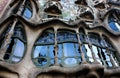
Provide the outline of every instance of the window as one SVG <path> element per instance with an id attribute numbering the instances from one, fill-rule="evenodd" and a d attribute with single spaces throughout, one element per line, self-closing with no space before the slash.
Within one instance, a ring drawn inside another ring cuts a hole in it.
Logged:
<path id="1" fill-rule="evenodd" d="M 54 34 L 52 29 L 49 29 L 44 32 L 42 34 L 36 42 L 35 44 L 33 56 L 33 60 L 36 65 L 40 67 L 44 67 L 49 66 L 54 64 Z"/>
<path id="2" fill-rule="evenodd" d="M 104 36 L 101 36 L 104 38 L 101 38 L 98 34 L 92 33 L 89 32 L 88 35 L 85 34 L 83 29 L 78 30 L 80 31 L 79 34 L 77 34 L 74 32 L 69 30 L 59 29 L 57 32 L 56 38 L 55 39 L 55 34 L 53 30 L 52 29 L 48 29 L 43 32 L 35 43 L 34 48 L 33 56 L 32 57 L 34 62 L 36 66 L 43 67 L 48 67 L 53 65 L 58 64 L 61 66 L 66 67 L 73 67 L 80 64 L 83 60 L 83 58 L 82 56 L 84 53 L 85 59 L 88 63 L 94 63 L 96 59 L 101 65 L 107 66 L 105 67 L 110 67 L 119 66 L 118 58 L 116 57 L 117 53 L 117 52 L 111 44 L 109 40 Z M 79 45 L 78 39 L 79 39 L 82 45 Z M 57 46 L 57 48 L 53 46 L 56 46 L 55 43 L 56 40 Z M 83 54 L 81 54 L 82 52 Z M 56 51 L 58 52 L 55 52 Z"/>
<path id="3" fill-rule="evenodd" d="M 109 25 L 111 29 L 117 32 L 119 32 L 120 30 L 120 25 L 119 21 L 120 21 L 119 17 L 118 17 L 120 13 L 119 11 L 117 11 L 113 12 L 113 13 L 109 15 L 108 20 Z"/>
<path id="4" fill-rule="evenodd" d="M 4 57 L 4 60 L 10 63 L 16 63 L 20 61 L 21 61 L 21 60 L 23 57 L 25 51 L 25 47 L 26 39 L 24 33 L 23 26 L 22 28 L 21 24 L 17 24 L 17 25 L 14 30 L 14 33 L 10 41 L 10 43 L 7 47 L 7 50 Z"/>
<path id="5" fill-rule="evenodd" d="M 107 37 L 105 36 L 103 36 L 105 42 L 104 42 L 106 46 L 106 53 L 109 58 L 109 60 L 109 62 L 107 57 L 106 59 L 108 60 L 106 60 L 109 64 L 111 61 L 111 66 L 107 64 L 109 68 L 110 67 L 117 66 L 118 67 L 119 66 L 119 62 L 117 57 L 115 56 L 117 56 L 117 52 L 111 44 Z"/>
<path id="6" fill-rule="evenodd" d="M 116 60 L 117 58 L 116 59 L 114 53 L 115 51 L 116 53 L 116 51 L 111 44 L 109 40 L 105 37 L 103 37 L 104 39 L 103 40 L 99 37 L 100 36 L 94 33 L 90 33 L 88 34 L 89 36 L 89 40 L 92 45 L 92 48 L 91 49 L 93 49 L 93 53 L 95 54 L 95 58 L 99 63 L 104 65 L 108 67 L 113 67 L 115 63 L 116 66 L 118 66 L 117 60 L 115 62 L 115 58 Z M 91 53 L 90 55 L 91 51 L 89 47 L 89 46 L 86 45 L 88 44 L 84 44 L 86 49 L 87 55 L 89 57 L 88 61 L 91 62 L 93 62 L 92 56 L 93 57 Z M 113 60 L 114 60 L 114 62 L 112 62 Z M 114 58 L 111 57 L 113 57 L 114 55 Z"/>
<path id="7" fill-rule="evenodd" d="M 111 66 L 113 64 L 110 62 L 110 58 L 107 54 L 107 51 L 105 47 L 106 46 L 102 46 L 103 43 L 105 45 L 102 40 L 99 36 L 99 35 L 93 33 L 89 33 L 89 38 L 91 45 L 92 43 L 92 48 L 95 55 L 97 61 L 101 64 L 107 64 L 107 66 Z"/>
<path id="8" fill-rule="evenodd" d="M 22 14 L 21 14 L 24 18 L 29 19 L 32 17 L 32 10 L 31 5 L 29 1 L 26 1 Z"/>
<path id="9" fill-rule="evenodd" d="M 76 33 L 66 30 L 65 31 L 61 31 L 59 30 L 57 34 L 58 48 L 58 56 L 60 61 L 61 59 L 61 64 L 66 67 L 78 65 L 81 61 L 80 51 L 79 53 L 78 49 L 79 47 L 78 46 L 78 42 L 77 38 Z"/>
<path id="10" fill-rule="evenodd" d="M 108 40 L 104 35 L 102 40 L 102 37 L 101 39 L 99 35 L 94 33 L 90 33 L 89 32 L 88 37 L 87 39 L 87 34 L 86 36 L 83 30 L 84 29 L 80 29 L 79 37 L 81 38 L 79 38 L 82 44 L 82 50 L 84 54 L 85 58 L 87 62 L 91 63 L 95 62 L 93 61 L 96 60 L 101 64 L 107 66 L 105 67 L 110 67 L 119 66 L 118 59 L 116 56 L 116 52 L 117 53 L 113 46 L 111 44 L 109 40 Z M 94 52 L 95 58 L 93 55 Z"/>

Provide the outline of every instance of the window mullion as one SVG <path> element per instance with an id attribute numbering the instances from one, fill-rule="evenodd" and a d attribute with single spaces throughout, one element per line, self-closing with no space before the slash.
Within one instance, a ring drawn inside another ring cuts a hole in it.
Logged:
<path id="1" fill-rule="evenodd" d="M 102 48 L 99 47 L 98 51 L 100 55 L 101 60 L 103 63 L 103 65 L 107 66 L 105 62 L 107 60 L 104 60 L 101 53 L 102 49 Z"/>
<path id="2" fill-rule="evenodd" d="M 81 41 L 80 40 L 80 36 L 78 32 L 77 35 L 79 46 L 79 50 L 81 55 L 82 61 L 82 63 L 87 63 L 86 59 L 85 58 L 84 52 L 82 50 L 82 45 L 83 45 Z"/>
<path id="3" fill-rule="evenodd" d="M 87 34 L 88 44 L 88 45 L 90 49 L 92 54 L 92 58 L 94 59 L 94 63 L 99 63 L 97 60 L 97 59 L 94 52 L 92 47 L 93 45 L 94 44 L 90 41 L 90 37 L 88 35 L 90 34 Z"/>

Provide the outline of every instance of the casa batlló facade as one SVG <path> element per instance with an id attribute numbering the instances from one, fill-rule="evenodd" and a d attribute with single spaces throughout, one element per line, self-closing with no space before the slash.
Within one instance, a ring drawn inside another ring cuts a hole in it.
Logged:
<path id="1" fill-rule="evenodd" d="M 0 0 L 0 78 L 120 78 L 120 0 Z"/>

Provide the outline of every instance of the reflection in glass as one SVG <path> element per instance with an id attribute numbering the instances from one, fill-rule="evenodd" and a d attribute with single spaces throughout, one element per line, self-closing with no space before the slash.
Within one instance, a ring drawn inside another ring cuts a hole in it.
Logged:
<path id="1" fill-rule="evenodd" d="M 42 67 L 51 66 L 49 65 L 54 65 L 54 60 L 55 62 L 54 58 L 55 54 L 54 53 L 54 35 L 53 30 L 49 29 L 45 31 L 44 31 L 36 42 L 35 45 L 33 55 L 33 60 L 36 65 Z"/>
<path id="2" fill-rule="evenodd" d="M 5 60 L 8 60 L 12 62 L 19 62 L 23 56 L 24 54 L 25 46 L 23 42 L 18 39 L 14 38 L 13 39 L 12 37 L 11 42 L 8 46 L 7 51 L 4 57 Z"/>
<path id="3" fill-rule="evenodd" d="M 112 59 L 113 59 L 114 64 L 115 64 L 118 68 L 119 64 L 116 57 L 115 58 L 115 53 L 117 52 L 111 52 L 111 54 L 110 54 Z"/>
<path id="4" fill-rule="evenodd" d="M 60 42 L 67 42 L 68 41 L 77 42 L 77 38 L 75 33 L 62 31 L 63 32 L 59 32 L 57 35 L 57 41 Z"/>
<path id="5" fill-rule="evenodd" d="M 26 8 L 25 7 L 23 14 L 24 17 L 28 19 L 30 19 L 32 17 L 32 13 L 30 9 Z"/>
<path id="6" fill-rule="evenodd" d="M 26 41 L 23 28 L 20 24 L 17 24 L 17 25 L 14 30 L 14 32 L 10 40 L 10 42 L 7 46 L 7 49 L 5 54 L 4 57 L 5 60 L 10 63 L 16 63 L 20 61 L 21 61 L 22 57 L 23 59 L 25 48 L 25 43 Z"/>
<path id="7" fill-rule="evenodd" d="M 77 37 L 75 33 L 68 31 L 59 31 L 57 34 L 58 48 L 58 57 L 61 58 L 62 58 L 62 63 L 61 61 L 62 65 L 67 66 L 77 65 L 77 64 L 81 62 L 81 57 L 80 53 L 78 49 Z"/>
<path id="8" fill-rule="evenodd" d="M 78 50 L 78 44 L 77 43 L 63 43 L 63 44 L 58 44 L 59 47 L 59 50 L 58 50 L 58 56 L 60 59 L 62 57 L 66 59 L 62 59 L 62 61 L 64 61 L 64 64 L 65 64 L 69 66 L 71 65 L 71 66 L 76 64 L 77 66 L 78 60 L 77 59 L 80 59 L 79 62 L 81 62 L 81 57 L 80 57 L 80 54 Z M 78 58 L 76 59 L 76 58 Z"/>
<path id="9" fill-rule="evenodd" d="M 15 45 L 13 55 L 15 56 L 22 57 L 24 53 L 24 47 L 25 49 L 24 43 L 17 39 L 16 42 L 16 47 Z"/>
<path id="10" fill-rule="evenodd" d="M 64 55 L 65 57 L 74 56 L 77 54 L 75 53 L 76 51 L 75 52 L 76 48 L 75 50 L 76 46 L 77 45 L 70 43 L 64 43 L 63 45 L 63 49 Z"/>
<path id="11" fill-rule="evenodd" d="M 64 61 L 65 64 L 68 65 L 72 65 L 77 64 L 77 59 L 73 58 L 66 58 Z"/>
<path id="12" fill-rule="evenodd" d="M 54 34 L 49 32 L 44 32 L 41 36 L 37 42 L 37 44 L 42 44 L 42 43 L 44 44 L 47 43 L 45 44 L 54 43 Z"/>
<path id="13" fill-rule="evenodd" d="M 106 49 L 100 49 L 101 55 L 103 60 L 108 67 L 112 67 L 112 62 L 111 64 L 110 58 L 107 53 Z"/>
<path id="14" fill-rule="evenodd" d="M 27 2 L 26 0 L 25 5 L 23 9 L 22 14 L 21 14 L 24 18 L 29 19 L 32 17 L 32 11 L 31 4 L 28 0 Z"/>
<path id="15" fill-rule="evenodd" d="M 85 55 L 87 61 L 92 62 L 94 61 L 92 57 L 92 53 L 90 48 L 89 48 L 88 44 L 84 44 L 82 49 Z"/>
<path id="16" fill-rule="evenodd" d="M 40 65 L 41 66 L 45 66 L 43 65 L 48 64 L 49 61 L 47 61 L 49 60 L 47 59 L 52 60 L 51 63 L 52 65 L 54 62 L 54 52 L 53 54 L 54 49 L 54 45 L 45 45 L 43 46 L 36 46 L 34 52 L 33 57 L 34 61 L 37 65 L 38 63 L 38 67 Z M 37 61 L 34 60 L 39 60 Z"/>
<path id="17" fill-rule="evenodd" d="M 45 66 L 47 63 L 47 59 L 43 58 L 38 58 L 38 61 L 36 62 L 38 66 Z"/>
<path id="18" fill-rule="evenodd" d="M 35 58 L 38 57 L 43 56 L 43 57 L 47 56 L 47 46 L 36 46 L 35 49 L 33 57 Z"/>
<path id="19" fill-rule="evenodd" d="M 118 23 L 119 19 L 115 17 L 115 14 L 110 14 L 112 15 L 109 15 L 108 19 L 108 23 L 111 29 L 117 32 L 119 32 L 120 30 L 120 26 L 119 21 Z M 117 21 L 117 20 L 118 20 L 118 21 Z"/>
<path id="20" fill-rule="evenodd" d="M 100 46 L 100 39 L 98 35 L 96 34 L 94 34 L 90 33 L 89 36 L 89 40 L 90 40 L 92 44 L 94 44 L 98 46 Z"/>

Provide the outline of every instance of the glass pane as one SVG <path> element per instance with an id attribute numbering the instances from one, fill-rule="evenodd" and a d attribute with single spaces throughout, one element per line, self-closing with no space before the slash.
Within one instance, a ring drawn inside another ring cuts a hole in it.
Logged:
<path id="1" fill-rule="evenodd" d="M 103 65 L 103 63 L 101 59 L 97 59 L 98 62 L 102 65 Z"/>
<path id="2" fill-rule="evenodd" d="M 19 62 L 21 59 L 20 58 L 12 57 L 12 61 L 15 62 Z"/>
<path id="3" fill-rule="evenodd" d="M 52 33 L 46 32 L 44 33 L 43 33 L 37 42 L 37 44 L 44 44 L 47 43 L 45 44 L 54 43 L 54 34 Z"/>
<path id="4" fill-rule="evenodd" d="M 64 44 L 58 44 L 58 57 L 61 58 L 63 53 L 62 54 L 63 50 L 63 46 L 62 45 Z"/>
<path id="5" fill-rule="evenodd" d="M 102 49 L 101 53 L 104 60 L 110 61 L 110 58 L 107 53 L 106 49 Z"/>
<path id="6" fill-rule="evenodd" d="M 64 61 L 64 63 L 68 65 L 77 64 L 77 59 L 73 58 L 66 58 Z"/>
<path id="7" fill-rule="evenodd" d="M 117 19 L 115 16 L 114 17 L 112 13 L 110 16 L 109 14 L 108 21 L 109 25 L 111 29 L 118 32 L 119 30 L 120 32 L 120 24 L 116 21 Z M 118 19 L 118 20 L 119 20 L 120 19 Z"/>
<path id="8" fill-rule="evenodd" d="M 51 64 L 54 65 L 54 59 L 50 59 Z"/>
<path id="9" fill-rule="evenodd" d="M 109 25 L 110 26 L 112 30 L 116 31 L 120 31 L 119 30 L 116 25 L 115 22 L 110 22 Z"/>
<path id="10" fill-rule="evenodd" d="M 119 66 L 119 64 L 116 57 L 115 58 L 115 53 L 113 52 L 111 52 L 111 58 L 112 58 L 115 65 L 118 66 Z"/>
<path id="11" fill-rule="evenodd" d="M 39 57 L 42 56 L 47 56 L 47 46 L 36 46 L 34 51 L 33 58 Z"/>
<path id="12" fill-rule="evenodd" d="M 106 63 L 108 67 L 112 67 L 113 66 L 111 62 L 110 61 L 106 61 Z"/>
<path id="13" fill-rule="evenodd" d="M 106 47 L 110 49 L 114 49 L 110 42 L 108 38 L 104 36 L 104 42 Z"/>
<path id="14" fill-rule="evenodd" d="M 16 43 L 14 49 L 13 55 L 16 56 L 23 57 L 24 52 L 25 48 L 24 43 L 18 39 L 16 39 Z"/>
<path id="15" fill-rule="evenodd" d="M 120 31 L 120 24 L 116 22 L 115 23 L 115 24 L 119 31 Z"/>
<path id="16" fill-rule="evenodd" d="M 86 49 L 87 55 L 88 57 L 92 57 L 92 53 L 90 48 L 89 48 L 88 44 L 85 44 L 85 49 L 86 47 L 85 51 Z"/>
<path id="17" fill-rule="evenodd" d="M 87 39 L 85 35 L 86 34 L 80 34 L 80 41 L 84 42 L 88 40 L 85 39 Z"/>
<path id="18" fill-rule="evenodd" d="M 48 45 L 49 47 L 49 56 L 50 58 L 54 58 L 54 45 Z"/>
<path id="19" fill-rule="evenodd" d="M 84 44 L 85 46 L 84 52 L 85 51 L 86 51 L 88 58 L 86 57 L 88 60 L 88 61 L 93 62 L 94 61 L 92 57 L 92 53 L 90 48 L 89 48 L 88 44 Z"/>
<path id="20" fill-rule="evenodd" d="M 47 63 L 47 59 L 43 58 L 38 58 L 38 60 L 37 65 L 41 66 L 45 66 Z"/>
<path id="21" fill-rule="evenodd" d="M 96 46 L 92 45 L 92 48 L 94 53 L 97 59 L 98 57 L 99 59 L 99 55 L 98 50 Z"/>
<path id="22" fill-rule="evenodd" d="M 98 35 L 94 34 L 89 34 L 89 38 L 92 44 L 94 44 L 100 46 L 100 42 L 101 40 Z"/>
<path id="23" fill-rule="evenodd" d="M 32 15 L 32 12 L 29 10 L 31 9 L 25 8 L 23 15 L 25 18 L 30 19 Z"/>
<path id="24" fill-rule="evenodd" d="M 59 32 L 57 35 L 57 40 L 58 42 L 71 41 L 75 41 L 73 42 L 77 41 L 77 38 L 75 33 L 67 32 Z"/>
<path id="25" fill-rule="evenodd" d="M 14 31 L 14 35 L 12 35 L 21 39 L 24 39 L 25 41 L 25 36 L 23 31 L 23 27 L 22 29 L 21 25 L 19 25 L 15 27 Z"/>
<path id="26" fill-rule="evenodd" d="M 63 48 L 64 52 L 63 50 L 64 54 L 64 56 L 67 57 L 72 56 L 76 56 L 75 48 L 76 50 L 75 45 L 74 43 L 64 43 L 63 46 L 64 50 Z"/>

